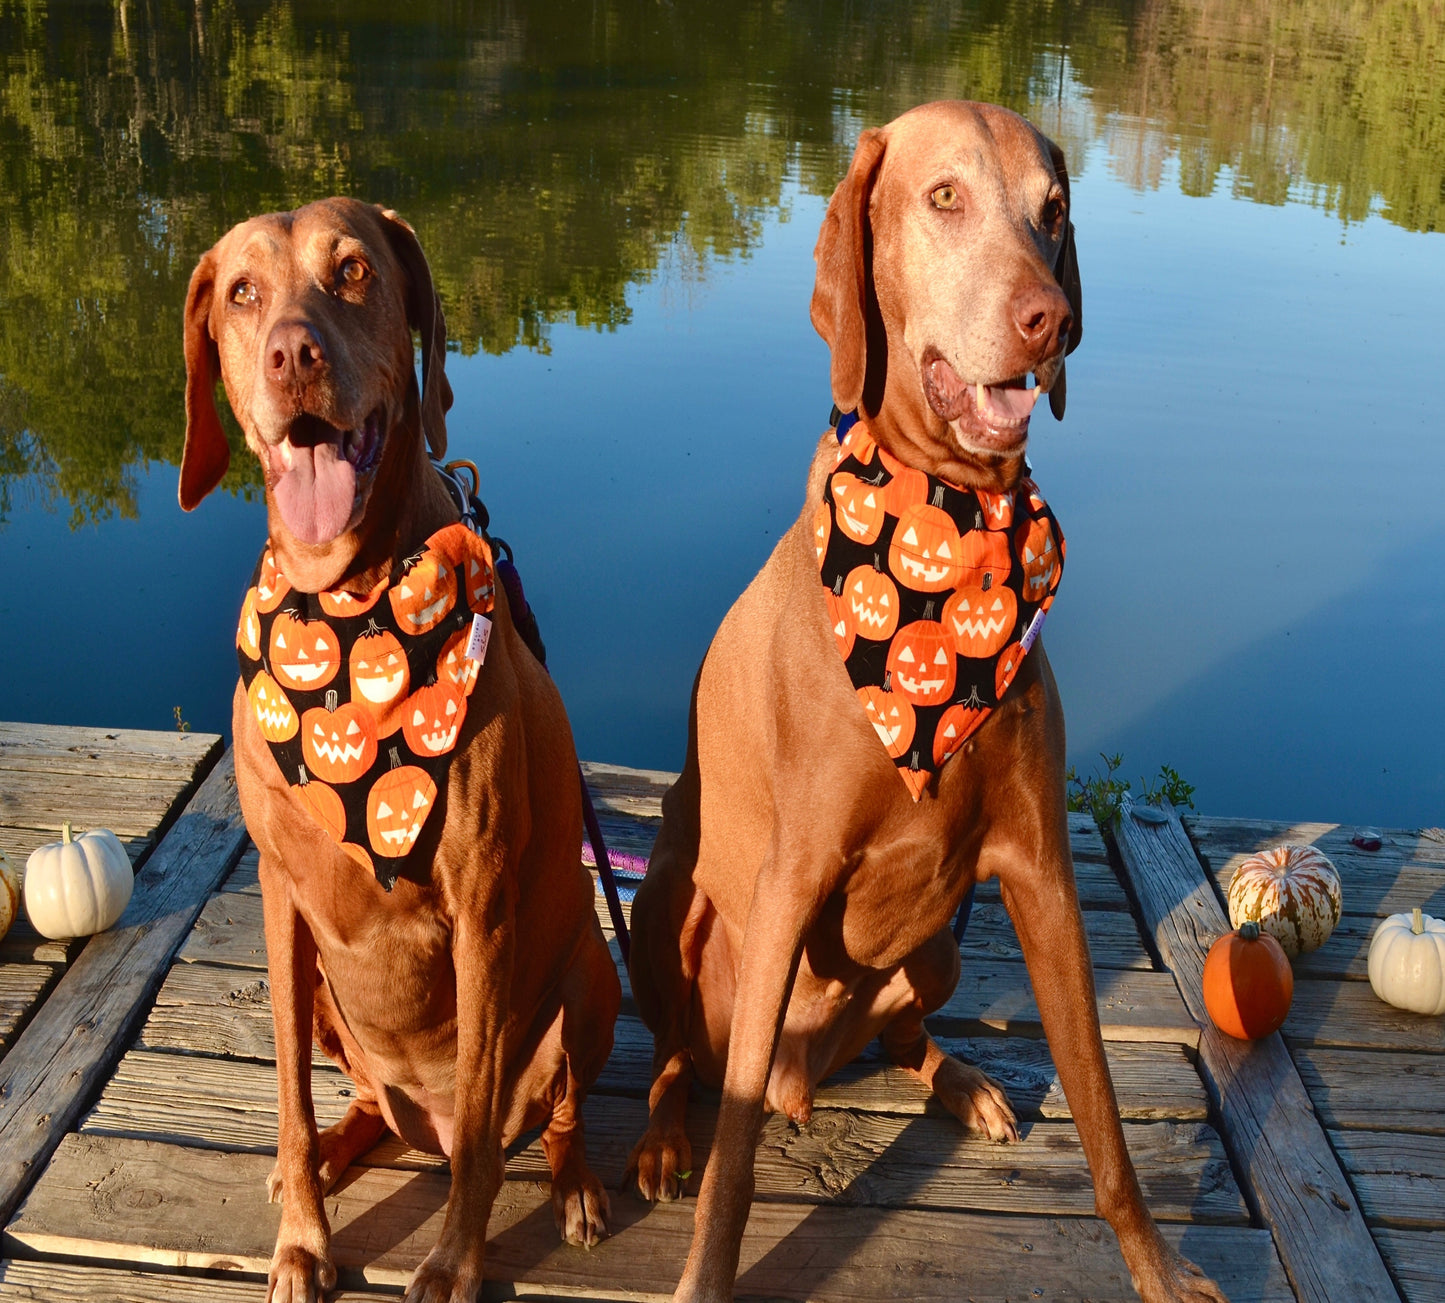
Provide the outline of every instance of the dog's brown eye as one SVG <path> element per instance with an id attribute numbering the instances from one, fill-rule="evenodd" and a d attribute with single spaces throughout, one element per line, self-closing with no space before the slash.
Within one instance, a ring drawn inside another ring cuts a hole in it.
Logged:
<path id="1" fill-rule="evenodd" d="M 1046 204 L 1042 214 L 1042 228 L 1048 230 L 1054 230 L 1062 219 L 1064 215 L 1063 203 L 1058 197 L 1050 199 Z"/>
<path id="2" fill-rule="evenodd" d="M 259 294 L 254 285 L 249 280 L 241 280 L 233 288 L 230 295 L 231 302 L 242 306 L 254 306 L 259 300 Z"/>
<path id="3" fill-rule="evenodd" d="M 362 281 L 367 275 L 367 268 L 358 258 L 350 257 L 342 262 L 339 269 L 341 278 L 348 283 L 356 284 Z"/>
<path id="4" fill-rule="evenodd" d="M 958 201 L 958 195 L 955 187 L 949 184 L 937 186 L 931 193 L 931 198 L 935 207 L 946 210 L 955 208 Z"/>

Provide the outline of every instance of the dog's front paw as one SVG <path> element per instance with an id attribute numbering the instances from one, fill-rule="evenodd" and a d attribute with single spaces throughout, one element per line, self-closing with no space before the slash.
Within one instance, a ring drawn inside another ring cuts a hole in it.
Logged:
<path id="1" fill-rule="evenodd" d="M 647 1202 L 672 1201 L 682 1198 L 684 1185 L 691 1173 L 691 1148 L 685 1132 L 680 1128 L 666 1130 L 651 1124 L 629 1157 L 624 1183 L 635 1175 L 639 1193 Z"/>
<path id="2" fill-rule="evenodd" d="M 269 1270 L 267 1303 L 317 1303 L 336 1285 L 336 1267 L 326 1252 L 317 1253 L 298 1244 L 277 1245 Z"/>
<path id="3" fill-rule="evenodd" d="M 1144 1303 L 1229 1303 L 1227 1297 L 1216 1283 L 1205 1275 L 1194 1263 L 1165 1247 L 1163 1261 L 1147 1263 L 1141 1270 L 1131 1272 L 1131 1283 Z"/>
<path id="4" fill-rule="evenodd" d="M 414 1273 L 403 1303 L 476 1303 L 480 1296 L 482 1281 L 480 1267 L 471 1270 L 446 1262 L 435 1249 Z"/>
<path id="5" fill-rule="evenodd" d="M 931 1086 L 938 1100 L 971 1130 L 985 1136 L 996 1143 L 1017 1142 L 1019 1138 L 1016 1116 L 1003 1089 L 977 1068 L 949 1056 L 940 1064 Z"/>
<path id="6" fill-rule="evenodd" d="M 552 1204 L 557 1227 L 564 1240 L 570 1244 L 591 1247 L 608 1235 L 607 1218 L 610 1214 L 610 1205 L 607 1193 L 599 1180 L 583 1166 L 579 1171 L 561 1179 L 554 1178 L 552 1185 Z"/>

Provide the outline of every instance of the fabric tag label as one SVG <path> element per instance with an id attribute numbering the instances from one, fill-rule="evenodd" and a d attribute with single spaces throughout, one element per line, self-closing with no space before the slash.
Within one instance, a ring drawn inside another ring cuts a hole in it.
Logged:
<path id="1" fill-rule="evenodd" d="M 466 656 L 479 663 L 484 662 L 493 622 L 484 615 L 474 613 L 469 640 L 466 649 Z"/>
<path id="2" fill-rule="evenodd" d="M 1040 608 L 1035 614 L 1021 640 L 1021 649 L 1025 655 L 1030 651 L 1040 632 L 1048 610 Z"/>

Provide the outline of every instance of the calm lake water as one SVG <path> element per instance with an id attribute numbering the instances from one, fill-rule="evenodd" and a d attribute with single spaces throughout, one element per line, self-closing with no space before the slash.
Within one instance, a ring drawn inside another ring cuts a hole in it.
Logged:
<path id="1" fill-rule="evenodd" d="M 899 4 L 624 2 L 414 5 L 367 3 L 0 4 L 0 616 L 0 718 L 138 727 L 228 730 L 238 603 L 265 534 L 255 466 L 240 444 L 225 489 L 185 517 L 174 498 L 183 429 L 180 311 L 194 259 L 236 220 L 340 191 L 393 205 L 417 227 L 441 288 L 451 336 L 451 453 L 480 463 L 495 529 L 514 545 L 584 757 L 671 770 L 681 765 L 689 684 L 716 624 L 801 508 L 804 472 L 829 408 L 827 352 L 807 322 L 815 233 L 859 130 L 933 97 L 993 99 L 1031 116 L 1068 154 L 1088 331 L 1070 364 L 1067 420 L 1036 419 L 1030 455 L 1069 539 L 1069 569 L 1047 631 L 1079 768 L 1119 751 L 1131 779 L 1173 764 L 1208 812 L 1404 824 L 1445 823 L 1445 497 L 1440 391 L 1445 355 L 1445 14 L 1438 1 Z"/>

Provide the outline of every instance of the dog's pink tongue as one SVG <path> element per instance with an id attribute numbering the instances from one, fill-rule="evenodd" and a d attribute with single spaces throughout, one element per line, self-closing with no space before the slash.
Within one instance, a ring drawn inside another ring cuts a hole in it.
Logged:
<path id="1" fill-rule="evenodd" d="M 1021 420 L 1029 417 L 1036 400 L 1035 390 L 1019 387 L 985 386 L 987 410 L 979 412 L 986 420 L 989 416 L 1000 417 L 1009 420 Z"/>
<path id="2" fill-rule="evenodd" d="M 292 463 L 274 486 L 274 495 L 286 526 L 300 542 L 315 545 L 323 544 L 337 537 L 349 523 L 355 499 L 355 469 L 338 451 L 336 443 L 322 442 L 312 446 L 292 446 Z M 273 465 L 278 459 L 273 452 Z"/>

